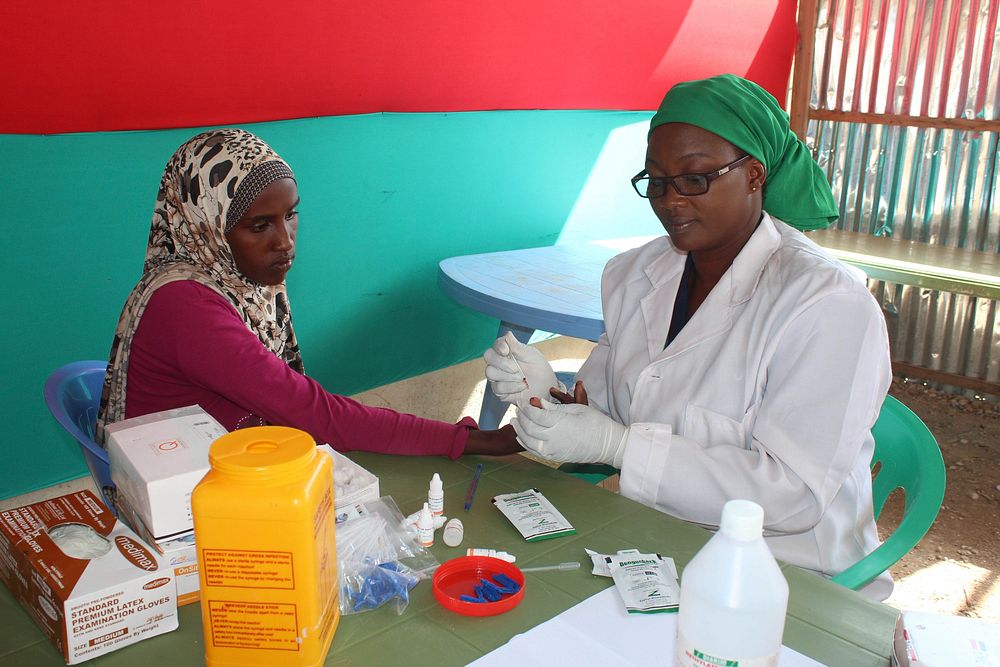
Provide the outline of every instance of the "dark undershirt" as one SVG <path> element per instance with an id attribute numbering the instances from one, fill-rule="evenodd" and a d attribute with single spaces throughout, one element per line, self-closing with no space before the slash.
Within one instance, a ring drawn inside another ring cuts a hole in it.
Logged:
<path id="1" fill-rule="evenodd" d="M 689 320 L 688 313 L 692 289 L 694 268 L 693 257 L 690 252 L 687 256 L 684 269 L 678 289 L 664 349 L 673 341 Z"/>

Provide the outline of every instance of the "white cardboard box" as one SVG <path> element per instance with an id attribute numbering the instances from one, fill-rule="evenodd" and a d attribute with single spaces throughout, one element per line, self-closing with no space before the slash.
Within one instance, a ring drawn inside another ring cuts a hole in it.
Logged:
<path id="1" fill-rule="evenodd" d="M 107 446 L 112 480 L 128 498 L 135 511 L 156 540 L 192 531 L 193 523 L 190 500 L 193 489 L 209 469 L 208 452 L 212 442 L 228 432 L 213 418 L 196 405 L 125 420 L 109 425 Z"/>
<path id="2" fill-rule="evenodd" d="M 378 477 L 350 459 L 345 455 L 335 450 L 328 444 L 322 444 L 317 447 L 331 456 L 333 460 L 334 490 L 334 498 L 335 510 L 351 505 L 372 500 L 376 500 L 380 497 Z M 346 486 L 336 483 L 340 475 L 337 471 L 345 471 L 351 480 L 350 491 L 346 491 Z"/>
<path id="3" fill-rule="evenodd" d="M 972 618 L 925 612 L 903 611 L 897 624 L 895 634 L 893 664 L 902 667 L 954 667 L 960 665 L 983 667 L 1000 665 L 1000 625 Z"/>
<path id="4" fill-rule="evenodd" d="M 117 520 L 92 491 L 83 491 L 0 512 L 0 578 L 69 664 L 76 664 L 141 640 L 176 629 L 178 625 L 174 573 L 127 525 Z M 89 527 L 106 542 L 107 549 L 102 555 L 87 559 L 67 556 L 50 536 L 48 531 L 62 524 L 81 524 Z"/>

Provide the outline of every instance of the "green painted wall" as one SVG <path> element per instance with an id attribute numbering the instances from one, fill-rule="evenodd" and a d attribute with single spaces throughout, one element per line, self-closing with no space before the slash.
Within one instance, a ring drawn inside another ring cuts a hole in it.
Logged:
<path id="1" fill-rule="evenodd" d="M 495 334 L 497 322 L 453 303 L 436 289 L 437 262 L 449 256 L 592 239 L 657 233 L 659 226 L 643 201 L 633 194 L 627 180 L 642 167 L 647 112 L 528 111 L 445 114 L 381 114 L 284 121 L 243 126 L 267 140 L 294 168 L 302 197 L 298 258 L 288 280 L 293 313 L 308 372 L 333 392 L 349 394 L 454 364 L 480 355 Z M 0 304 L 9 321 L 2 390 L 8 425 L 1 446 L 0 497 L 7 497 L 87 474 L 75 441 L 62 431 L 43 405 L 42 388 L 47 374 L 74 359 L 105 359 L 121 305 L 140 273 L 155 193 L 164 164 L 175 148 L 200 129 L 188 129 L 45 136 L 0 135 L 6 167 L 0 181 L 3 241 L 0 252 L 7 278 Z"/>

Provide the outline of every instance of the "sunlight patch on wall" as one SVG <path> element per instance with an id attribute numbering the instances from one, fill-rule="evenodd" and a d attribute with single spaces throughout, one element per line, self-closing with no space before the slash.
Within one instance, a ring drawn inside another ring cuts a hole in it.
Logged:
<path id="1" fill-rule="evenodd" d="M 648 202 L 636 195 L 629 180 L 644 167 L 648 121 L 644 121 L 618 126 L 610 131 L 572 208 L 560 233 L 557 243 L 566 243 L 662 233 L 659 223 L 651 211 Z"/>

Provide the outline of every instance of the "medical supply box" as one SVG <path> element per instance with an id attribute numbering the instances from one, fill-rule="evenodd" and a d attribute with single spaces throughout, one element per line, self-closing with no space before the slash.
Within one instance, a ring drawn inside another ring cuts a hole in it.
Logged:
<path id="1" fill-rule="evenodd" d="M 155 539 L 182 534 L 193 529 L 191 509 L 191 492 L 209 469 L 208 453 L 211 443 L 228 432 L 198 405 L 181 408 L 150 414 L 113 423 L 107 427 L 107 444 L 112 480 Z"/>
<path id="2" fill-rule="evenodd" d="M 69 664 L 79 663 L 141 640 L 176 629 L 178 625 L 174 572 L 90 491 L 85 490 L 41 502 L 0 512 L 0 578 Z M 73 532 L 74 538 L 60 539 L 60 532 Z M 65 549 L 79 557 L 67 556 Z"/>
<path id="3" fill-rule="evenodd" d="M 986 667 L 1000 664 L 1000 625 L 973 618 L 919 611 L 904 611 L 898 619 L 894 639 L 893 667 L 951 667 L 957 665 L 972 665 Z"/>
<path id="4" fill-rule="evenodd" d="M 173 568 L 177 594 L 177 605 L 181 606 L 199 601 L 199 582 L 196 549 L 193 530 L 159 539 L 153 537 L 141 519 L 135 512 L 130 501 L 123 493 L 119 492 L 115 498 L 115 505 L 119 518 L 131 527 L 145 543 L 153 547 L 163 563 L 167 566 Z"/>
<path id="5" fill-rule="evenodd" d="M 360 503 L 376 500 L 380 498 L 378 477 L 343 454 L 335 450 L 328 444 L 318 445 L 318 449 L 329 455 L 333 461 L 334 495 L 335 509 L 339 510 Z"/>
<path id="6" fill-rule="evenodd" d="M 165 566 L 173 568 L 177 592 L 177 605 L 181 606 L 196 602 L 200 599 L 200 590 L 196 548 L 193 530 L 180 536 L 159 542 L 152 545 Z"/>

